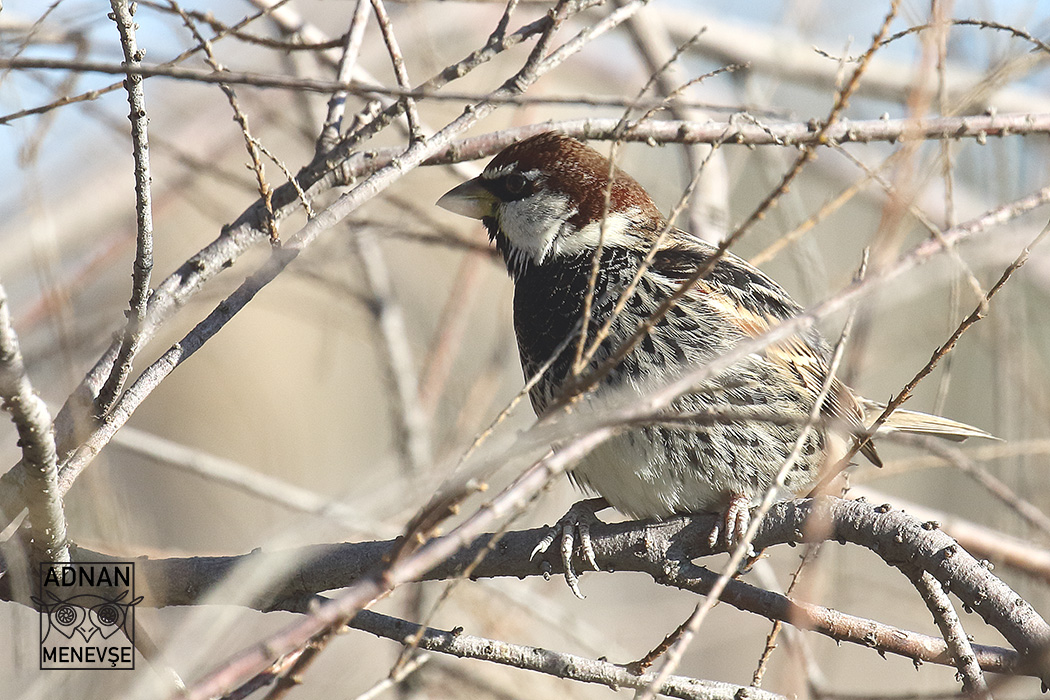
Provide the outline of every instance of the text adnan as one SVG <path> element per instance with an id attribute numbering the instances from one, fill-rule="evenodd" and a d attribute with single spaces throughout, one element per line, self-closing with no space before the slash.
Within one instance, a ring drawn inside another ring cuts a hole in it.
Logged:
<path id="1" fill-rule="evenodd" d="M 53 566 L 45 573 L 44 586 L 78 587 L 110 587 L 117 586 L 131 588 L 131 567 L 126 565 L 76 564 Z"/>

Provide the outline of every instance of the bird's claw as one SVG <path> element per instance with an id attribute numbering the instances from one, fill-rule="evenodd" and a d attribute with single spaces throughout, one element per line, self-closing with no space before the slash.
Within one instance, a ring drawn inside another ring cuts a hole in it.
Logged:
<path id="1" fill-rule="evenodd" d="M 560 539 L 560 553 L 566 582 L 573 593 L 580 599 L 585 598 L 579 587 L 579 578 L 572 566 L 572 560 L 578 543 L 581 557 L 594 571 L 600 571 L 596 558 L 590 533 L 590 524 L 599 521 L 594 514 L 608 505 L 605 500 L 600 498 L 582 501 L 573 505 L 558 521 L 539 542 L 530 555 L 530 559 L 534 559 L 539 555 L 546 553 L 556 539 Z M 547 566 L 544 571 L 549 573 L 550 565 L 544 562 Z"/>
<path id="2" fill-rule="evenodd" d="M 721 515 L 717 520 L 709 536 L 709 544 L 713 550 L 723 547 L 731 552 L 744 538 L 750 523 L 750 500 L 743 496 L 734 495 Z M 748 557 L 753 555 L 753 548 L 749 547 Z"/>

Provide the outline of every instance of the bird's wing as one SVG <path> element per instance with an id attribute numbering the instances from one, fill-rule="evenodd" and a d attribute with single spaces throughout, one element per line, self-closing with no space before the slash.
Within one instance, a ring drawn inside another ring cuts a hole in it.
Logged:
<path id="1" fill-rule="evenodd" d="M 798 314 L 802 309 L 781 286 L 758 269 L 734 255 L 726 254 L 705 277 L 696 283 L 693 296 L 715 310 L 728 326 L 737 328 L 744 337 L 757 337 L 779 323 Z M 815 330 L 770 344 L 763 356 L 790 381 L 816 396 L 826 381 L 830 351 L 826 343 Z M 684 281 L 711 258 L 714 248 L 697 239 L 676 237 L 654 255 L 653 270 L 677 282 Z M 858 396 L 848 387 L 836 379 L 832 379 L 830 390 L 821 407 L 823 415 L 834 423 L 854 433 L 862 433 L 866 430 L 864 408 Z M 875 465 L 882 465 L 872 443 L 868 440 L 860 450 Z"/>

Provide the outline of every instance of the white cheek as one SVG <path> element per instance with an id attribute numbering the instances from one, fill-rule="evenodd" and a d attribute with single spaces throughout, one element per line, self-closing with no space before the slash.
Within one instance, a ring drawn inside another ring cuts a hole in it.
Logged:
<path id="1" fill-rule="evenodd" d="M 562 195 L 554 196 L 547 194 L 531 196 L 522 200 L 508 202 L 500 205 L 500 227 L 510 244 L 538 264 L 543 262 L 565 221 L 576 212 L 569 204 L 569 198 Z"/>
<path id="2" fill-rule="evenodd" d="M 631 233 L 632 223 L 639 213 L 633 209 L 623 213 L 614 212 L 609 214 L 602 230 L 602 225 L 594 221 L 577 232 L 570 231 L 567 222 L 576 212 L 565 195 L 553 196 L 549 195 L 537 195 L 521 200 L 501 204 L 500 220 L 501 228 L 512 246 L 538 265 L 550 258 L 564 255 L 571 256 L 594 250 L 601 238 L 604 247 L 628 247 L 637 242 L 637 236 Z"/>
<path id="3" fill-rule="evenodd" d="M 637 236 L 630 233 L 633 210 L 629 210 L 626 214 L 615 212 L 609 213 L 604 224 L 604 231 L 601 222 L 593 222 L 586 225 L 577 233 L 559 238 L 555 242 L 554 255 L 573 255 L 596 250 L 600 239 L 604 247 L 629 247 L 637 240 Z"/>

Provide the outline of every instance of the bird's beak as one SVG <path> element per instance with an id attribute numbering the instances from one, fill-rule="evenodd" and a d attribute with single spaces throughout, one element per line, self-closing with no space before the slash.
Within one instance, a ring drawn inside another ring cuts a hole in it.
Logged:
<path id="1" fill-rule="evenodd" d="M 481 219 L 494 216 L 498 198 L 483 185 L 480 178 L 475 178 L 457 186 L 442 196 L 436 203 L 440 207 L 457 214 L 477 219 Z"/>

